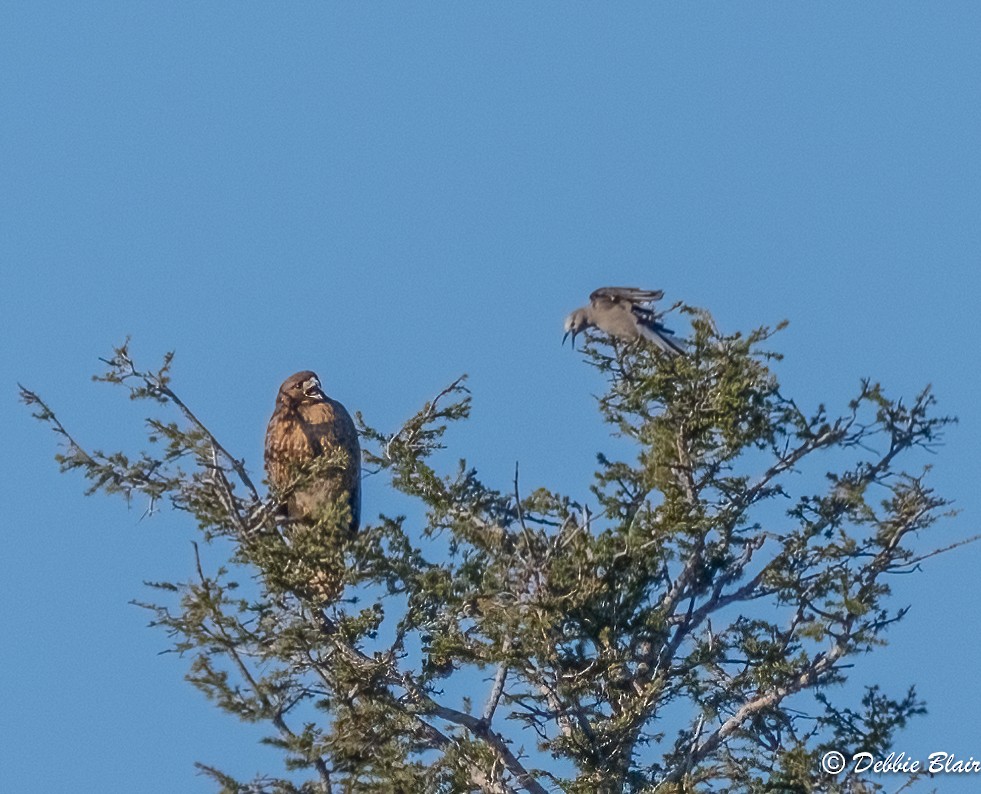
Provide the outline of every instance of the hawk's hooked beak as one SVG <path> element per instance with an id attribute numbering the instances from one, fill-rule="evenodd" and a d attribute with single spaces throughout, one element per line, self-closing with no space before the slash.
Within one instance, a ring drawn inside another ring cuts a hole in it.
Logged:
<path id="1" fill-rule="evenodd" d="M 304 382 L 303 389 L 305 396 L 310 397 L 317 397 L 321 399 L 325 399 L 325 396 L 322 390 L 320 382 L 317 378 L 312 378 Z"/>

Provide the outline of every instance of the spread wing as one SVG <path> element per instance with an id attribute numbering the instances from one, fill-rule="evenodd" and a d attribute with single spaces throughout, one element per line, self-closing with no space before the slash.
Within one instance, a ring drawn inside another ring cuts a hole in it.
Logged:
<path id="1" fill-rule="evenodd" d="M 593 291 L 590 295 L 590 302 L 595 308 L 604 304 L 618 303 L 641 304 L 656 301 L 663 297 L 663 290 L 646 290 L 633 287 L 603 287 Z"/>
<path id="2" fill-rule="evenodd" d="M 679 354 L 684 352 L 683 346 L 673 339 L 673 332 L 659 322 L 659 315 L 653 308 L 651 304 L 663 297 L 663 290 L 648 290 L 632 287 L 602 287 L 590 294 L 591 305 L 604 320 L 597 323 L 603 330 L 628 339 L 638 335 L 652 343 L 663 352 L 669 354 Z M 621 327 L 619 334 L 616 327 L 625 325 L 628 330 L 625 334 Z"/>

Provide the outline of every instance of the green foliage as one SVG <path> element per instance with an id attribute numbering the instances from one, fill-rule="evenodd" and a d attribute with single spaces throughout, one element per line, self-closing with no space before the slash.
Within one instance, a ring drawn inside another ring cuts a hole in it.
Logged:
<path id="1" fill-rule="evenodd" d="M 424 508 L 425 522 L 386 515 L 351 537 L 343 503 L 327 510 L 315 526 L 291 526 L 281 518 L 282 493 L 263 497 L 245 470 L 170 388 L 171 355 L 157 372 L 137 370 L 125 344 L 108 361 L 103 380 L 178 416 L 147 420 L 150 451 L 134 456 L 85 451 L 38 395 L 22 388 L 22 397 L 67 445 L 57 458 L 64 471 L 81 470 L 93 490 L 163 502 L 194 517 L 206 543 L 231 550 L 225 567 L 208 574 L 198 557 L 189 580 L 152 584 L 163 603 L 142 603 L 190 665 L 187 678 L 220 708 L 246 721 L 270 725 L 269 743 L 284 751 L 285 775 L 241 782 L 211 766 L 200 766 L 224 792 L 502 792 L 875 791 L 875 782 L 824 776 L 819 761 L 823 748 L 883 750 L 908 719 L 924 710 L 913 691 L 898 701 L 870 688 L 859 712 L 837 701 L 848 660 L 884 642 L 884 631 L 906 612 L 891 605 L 887 575 L 917 568 L 910 536 L 933 526 L 948 504 L 926 484 L 926 473 L 897 470 L 896 459 L 917 448 L 933 449 L 951 419 L 935 416 L 929 389 L 906 406 L 869 381 L 838 416 L 821 406 L 809 414 L 781 393 L 767 347 L 775 331 L 723 335 L 706 312 L 685 307 L 693 326 L 686 356 L 662 357 L 649 347 L 589 336 L 583 352 L 609 383 L 598 403 L 603 419 L 635 448 L 633 461 L 600 456 L 593 492 L 598 511 L 540 486 L 522 495 L 518 476 L 503 490 L 487 486 L 465 461 L 446 473 L 432 463 L 452 423 L 468 418 L 471 396 L 460 378 L 392 434 L 360 422 L 366 462 Z M 298 485 L 318 476 L 315 468 L 297 474 Z"/>

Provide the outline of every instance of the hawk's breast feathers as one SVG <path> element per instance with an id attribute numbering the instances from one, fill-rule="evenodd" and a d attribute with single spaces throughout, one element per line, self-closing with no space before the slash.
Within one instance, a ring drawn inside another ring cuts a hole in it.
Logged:
<path id="1" fill-rule="evenodd" d="M 280 388 L 275 409 L 267 429 L 265 448 L 265 464 L 270 485 L 285 496 L 290 518 L 315 521 L 329 504 L 346 495 L 351 512 L 350 531 L 358 529 L 360 517 L 360 447 L 354 422 L 342 404 L 323 394 L 318 377 L 312 372 L 304 371 L 289 377 Z"/>

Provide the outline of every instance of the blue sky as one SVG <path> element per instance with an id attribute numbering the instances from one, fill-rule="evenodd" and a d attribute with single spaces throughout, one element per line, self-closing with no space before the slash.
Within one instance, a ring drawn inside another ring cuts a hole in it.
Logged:
<path id="1" fill-rule="evenodd" d="M 519 459 L 524 481 L 586 496 L 595 453 L 612 446 L 591 401 L 602 383 L 561 341 L 561 318 L 600 284 L 636 284 L 711 309 L 726 330 L 791 320 L 777 344 L 787 357 L 778 369 L 788 392 L 807 405 L 844 406 L 863 375 L 882 380 L 896 396 L 933 383 L 943 410 L 961 417 L 934 463 L 933 484 L 963 511 L 935 531 L 938 546 L 978 532 L 979 361 L 976 299 L 981 283 L 981 7 L 977 3 L 423 4 L 57 3 L 5 3 L 0 10 L 0 361 L 3 634 L 0 763 L 10 791 L 212 791 L 191 765 L 201 759 L 243 776 L 278 768 L 278 756 L 256 745 L 257 731 L 219 713 L 182 679 L 186 668 L 128 600 L 144 596 L 143 579 L 183 578 L 190 570 L 192 530 L 179 515 L 140 520 L 144 506 L 82 496 L 82 481 L 56 472 L 53 440 L 16 402 L 16 381 L 42 392 L 84 444 L 138 448 L 144 410 L 89 378 L 111 346 L 132 334 L 134 353 L 149 365 L 174 348 L 176 386 L 221 439 L 259 473 L 263 432 L 279 381 L 299 368 L 318 370 L 327 391 L 377 426 L 392 428 L 461 372 L 471 374 L 474 418 L 448 440 L 492 482 L 507 483 Z M 915 681 L 930 713 L 914 722 L 895 748 L 920 757 L 937 749 L 981 758 L 977 546 L 927 562 L 923 574 L 895 581 L 896 605 L 914 605 L 889 646 L 860 661 L 853 677 L 899 691 Z M 384 511 L 390 494 L 376 477 L 366 483 L 365 516 Z M 947 778 L 940 791 L 975 791 L 977 780 Z"/>

